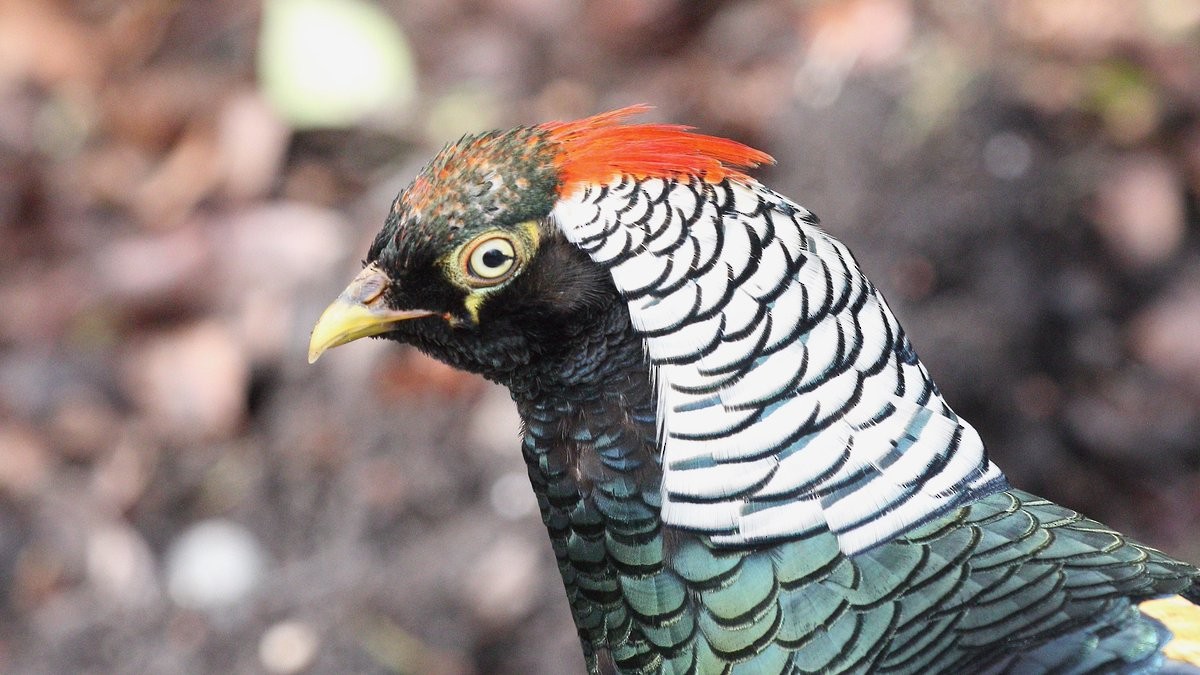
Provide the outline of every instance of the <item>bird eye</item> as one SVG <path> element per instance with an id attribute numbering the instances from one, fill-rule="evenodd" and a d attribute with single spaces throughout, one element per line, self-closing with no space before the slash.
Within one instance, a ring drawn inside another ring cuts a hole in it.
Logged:
<path id="1" fill-rule="evenodd" d="M 505 278 L 514 268 L 516 260 L 516 250 L 511 240 L 498 236 L 485 239 L 472 247 L 469 251 L 466 260 L 467 273 L 476 280 L 485 284 L 498 282 Z"/>

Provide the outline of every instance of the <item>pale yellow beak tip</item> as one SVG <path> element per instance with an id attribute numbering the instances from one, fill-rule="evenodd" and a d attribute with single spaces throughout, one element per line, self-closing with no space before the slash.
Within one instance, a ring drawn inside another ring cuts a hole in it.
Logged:
<path id="1" fill-rule="evenodd" d="M 342 296 L 335 300 L 324 310 L 312 329 L 308 351 L 308 361 L 311 365 L 327 350 L 350 341 L 360 336 L 376 324 L 377 319 L 368 307 Z"/>
<path id="2" fill-rule="evenodd" d="M 315 363 L 319 359 L 321 355 L 325 350 L 322 348 L 310 345 L 307 360 L 310 365 Z"/>

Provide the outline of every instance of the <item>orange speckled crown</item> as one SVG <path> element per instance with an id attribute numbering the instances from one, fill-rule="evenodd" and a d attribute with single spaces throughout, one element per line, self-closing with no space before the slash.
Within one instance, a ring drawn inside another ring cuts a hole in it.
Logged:
<path id="1" fill-rule="evenodd" d="M 607 182 L 614 175 L 629 175 L 640 178 L 661 177 L 699 176 L 710 182 L 718 182 L 726 177 L 747 178 L 743 170 L 774 162 L 770 155 L 735 141 L 691 132 L 692 127 L 667 124 L 622 124 L 624 119 L 652 109 L 646 105 L 633 105 L 572 122 L 550 122 L 539 126 L 559 147 L 555 161 L 559 169 L 560 194 L 568 194 L 581 183 Z"/>
<path id="2" fill-rule="evenodd" d="M 554 200 L 569 194 L 582 184 L 603 184 L 623 175 L 639 178 L 697 178 L 716 183 L 728 177 L 747 179 L 743 170 L 774 161 L 769 155 L 732 140 L 692 133 L 689 126 L 662 124 L 624 124 L 625 119 L 651 109 L 644 105 L 634 105 L 572 122 L 555 122 L 470 135 L 444 147 L 418 174 L 393 204 L 394 227 L 410 241 L 471 235 L 477 229 L 498 221 L 513 222 L 543 218 L 553 207 Z"/>

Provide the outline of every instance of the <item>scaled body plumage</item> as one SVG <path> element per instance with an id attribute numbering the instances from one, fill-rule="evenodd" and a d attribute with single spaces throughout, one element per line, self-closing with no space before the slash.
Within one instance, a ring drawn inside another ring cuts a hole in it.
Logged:
<path id="1" fill-rule="evenodd" d="M 525 424 L 523 454 L 554 549 L 590 669 L 668 673 L 893 672 L 1152 672 L 1164 666 L 1169 631 L 1137 608 L 1141 600 L 1180 593 L 1197 601 L 1200 572 L 1061 507 L 1009 487 L 973 429 L 947 406 L 886 304 L 843 245 L 822 231 L 810 212 L 746 176 L 744 170 L 771 158 L 734 142 L 690 133 L 682 126 L 621 124 L 633 107 L 592 118 L 468 137 L 442 151 L 397 199 L 359 278 L 317 323 L 311 355 L 366 334 L 390 337 L 509 386 Z"/>

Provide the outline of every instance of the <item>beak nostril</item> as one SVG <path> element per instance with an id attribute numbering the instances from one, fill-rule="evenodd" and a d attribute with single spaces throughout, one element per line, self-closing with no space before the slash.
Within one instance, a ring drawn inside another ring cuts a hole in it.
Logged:
<path id="1" fill-rule="evenodd" d="M 364 285 L 362 289 L 362 301 L 366 304 L 372 303 L 376 300 L 383 294 L 387 287 L 383 280 L 377 277 L 371 277 Z"/>
<path id="2" fill-rule="evenodd" d="M 347 294 L 351 295 L 356 301 L 366 305 L 370 305 L 380 298 L 389 287 L 389 280 L 387 276 L 379 272 L 377 265 L 373 264 L 364 269 L 364 271 L 347 290 Z"/>

